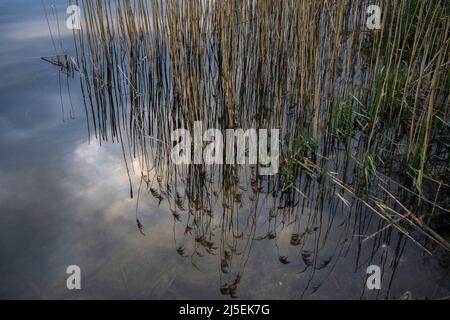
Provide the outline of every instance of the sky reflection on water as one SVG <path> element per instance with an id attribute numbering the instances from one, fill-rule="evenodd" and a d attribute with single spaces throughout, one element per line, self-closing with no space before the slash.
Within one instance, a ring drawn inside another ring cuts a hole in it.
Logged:
<path id="1" fill-rule="evenodd" d="M 114 298 L 161 299 L 229 298 L 219 292 L 224 280 L 220 276 L 220 262 L 216 256 L 208 255 L 199 260 L 198 270 L 187 260 L 176 253 L 172 216 L 164 204 L 160 207 L 155 199 L 146 193 L 141 194 L 139 212 L 146 236 L 140 234 L 135 221 L 136 199 L 129 198 L 129 186 L 120 146 L 116 144 L 100 144 L 93 138 L 88 142 L 84 112 L 77 79 L 71 81 L 72 96 L 76 118 L 62 121 L 57 69 L 41 61 L 39 57 L 53 54 L 40 1 L 7 1 L 0 3 L 0 104 L 0 298 Z M 290 232 L 281 231 L 275 246 L 273 241 L 265 240 L 255 242 L 249 256 L 237 295 L 243 298 L 356 298 L 386 298 L 386 290 L 380 293 L 364 291 L 365 264 L 361 263 L 355 268 L 355 259 L 360 254 L 366 259 L 374 244 L 369 240 L 361 246 L 362 253 L 357 250 L 358 237 L 351 233 L 344 240 L 353 244 L 330 269 L 317 270 L 313 279 L 310 273 L 297 274 L 303 267 L 300 260 L 284 265 L 280 262 L 278 256 L 292 254 L 289 247 Z M 407 241 L 391 286 L 389 298 L 397 298 L 408 289 L 417 297 L 437 298 L 449 294 L 449 279 L 448 256 L 438 254 L 430 259 L 412 243 Z M 345 221 L 352 218 L 344 211 L 334 213 L 336 221 L 321 254 L 322 259 L 335 255 L 335 246 L 341 241 Z M 66 267 L 72 264 L 80 265 L 82 272 L 82 291 L 72 293 L 66 289 Z M 390 244 L 381 248 L 380 254 L 394 258 L 398 235 L 393 235 Z M 137 173 L 133 178 L 133 185 L 140 185 Z M 69 102 L 67 91 L 63 92 L 63 101 Z M 330 222 L 325 211 L 324 223 Z M 70 39 L 65 38 L 65 44 L 70 46 Z"/>

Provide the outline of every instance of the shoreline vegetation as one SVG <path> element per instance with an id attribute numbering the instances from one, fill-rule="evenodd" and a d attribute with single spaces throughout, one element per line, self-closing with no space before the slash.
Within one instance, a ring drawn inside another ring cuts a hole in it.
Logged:
<path id="1" fill-rule="evenodd" d="M 178 254 L 194 259 L 200 249 L 208 253 L 220 251 L 222 272 L 228 273 L 234 252 L 240 251 L 239 265 L 244 267 L 251 240 L 256 238 L 250 217 L 243 228 L 237 223 L 243 203 L 258 215 L 264 210 L 271 227 L 264 239 L 276 239 L 277 221 L 285 225 L 295 224 L 304 231 L 292 233 L 291 246 L 297 246 L 307 241 L 303 239 L 313 233 L 318 218 L 313 215 L 325 207 L 350 212 L 362 210 L 379 218 L 377 231 L 360 230 L 364 241 L 389 237 L 393 229 L 431 255 L 436 245 L 449 254 L 449 235 L 437 232 L 436 221 L 447 221 L 450 213 L 450 33 L 449 2 L 444 0 L 353 1 L 271 1 L 267 0 L 193 1 L 168 0 L 94 1 L 74 1 L 83 10 L 81 31 L 74 31 L 76 54 L 55 63 L 63 70 L 79 75 L 88 121 L 88 132 L 101 141 L 120 142 L 129 175 L 135 170 L 142 176 L 138 197 L 144 188 L 161 203 L 166 201 L 176 221 L 184 221 L 186 235 L 192 234 L 196 245 L 189 254 L 185 245 L 177 245 Z M 280 129 L 280 153 L 279 174 L 272 177 L 259 177 L 255 167 L 190 165 L 176 166 L 170 163 L 170 132 L 180 128 L 192 131 L 195 121 L 202 121 L 207 128 Z M 367 30 L 367 6 L 374 4 L 383 9 L 381 30 Z M 211 241 L 211 221 L 219 219 L 223 234 L 219 244 Z M 222 289 L 224 294 L 234 295 L 242 273 L 238 272 Z M 307 207 L 312 211 L 305 220 L 301 217 Z M 241 241 L 240 250 L 227 245 Z M 310 259 L 306 251 L 300 251 L 304 261 Z M 280 263 L 289 263 L 288 258 L 280 255 Z M 262 210 L 261 197 L 269 209 Z M 139 230 L 144 228 L 136 213 Z M 134 169 L 132 162 L 139 163 L 138 169 Z M 218 201 L 222 212 L 216 212 Z"/>

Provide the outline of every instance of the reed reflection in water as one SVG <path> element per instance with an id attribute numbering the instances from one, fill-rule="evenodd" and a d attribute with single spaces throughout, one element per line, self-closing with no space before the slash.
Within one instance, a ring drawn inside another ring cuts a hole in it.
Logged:
<path id="1" fill-rule="evenodd" d="M 448 256 L 449 242 L 431 226 L 449 212 L 449 134 L 449 90 L 448 86 L 449 36 L 448 4 L 444 1 L 378 1 L 384 15 L 381 31 L 369 31 L 366 27 L 368 1 L 133 1 L 99 2 L 77 1 L 83 11 L 82 31 L 73 32 L 77 50 L 74 56 L 57 54 L 53 60 L 68 76 L 79 75 L 85 103 L 89 134 L 101 141 L 120 142 L 130 180 L 130 194 L 137 199 L 136 220 L 138 231 L 146 235 L 146 227 L 140 220 L 139 200 L 144 196 L 152 197 L 173 216 L 173 239 L 176 252 L 201 272 L 205 256 L 214 256 L 220 268 L 220 293 L 230 297 L 239 297 L 239 286 L 245 283 L 246 267 L 258 242 L 275 249 L 280 266 L 298 275 L 303 288 L 291 298 L 304 298 L 316 293 L 326 281 L 336 277 L 336 266 L 351 253 L 353 269 L 364 277 L 366 266 L 373 264 L 384 266 L 383 291 L 366 293 L 365 280 L 361 281 L 361 297 L 393 298 L 390 292 L 406 243 L 412 243 L 429 256 L 439 251 Z M 195 121 L 202 121 L 206 128 L 280 129 L 280 172 L 274 176 L 260 176 L 256 165 L 175 165 L 170 161 L 171 131 L 184 127 L 192 132 Z M 133 174 L 141 176 L 139 187 L 131 185 Z"/>

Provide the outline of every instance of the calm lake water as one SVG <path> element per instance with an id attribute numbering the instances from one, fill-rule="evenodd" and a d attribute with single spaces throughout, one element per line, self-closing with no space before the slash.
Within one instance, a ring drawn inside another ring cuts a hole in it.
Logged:
<path id="1" fill-rule="evenodd" d="M 0 298 L 18 299 L 229 299 L 233 298 L 254 299 L 397 299 L 408 290 L 417 298 L 440 298 L 450 295 L 450 258 L 447 252 L 434 248 L 431 255 L 394 230 L 364 241 L 362 236 L 376 233 L 381 223 L 373 213 L 357 206 L 351 208 L 325 201 L 304 207 L 298 219 L 270 222 L 266 218 L 268 210 L 256 210 L 245 201 L 239 201 L 242 214 L 235 222 L 244 224 L 243 231 L 228 243 L 227 231 L 220 213 L 205 224 L 210 232 L 208 238 L 198 241 L 197 230 L 186 230 L 185 220 L 176 221 L 167 203 L 146 191 L 140 193 L 138 210 L 139 220 L 144 227 L 142 234 L 136 224 L 136 196 L 130 199 L 130 186 L 120 143 L 100 143 L 94 136 L 89 139 L 83 102 L 77 78 L 69 79 L 70 98 L 65 76 L 60 86 L 58 69 L 39 58 L 54 53 L 41 1 L 3 0 L 0 4 L 0 294 Z M 82 269 L 82 291 L 69 291 L 66 287 L 66 267 L 77 264 Z M 371 291 L 366 288 L 366 267 L 372 264 L 380 265 L 382 272 L 382 289 Z M 71 34 L 61 28 L 64 47 L 73 50 Z M 140 183 L 139 172 L 130 172 L 135 195 Z M 62 20 L 65 16 L 65 1 L 57 1 L 56 10 Z M 220 198 L 211 209 L 219 213 L 223 202 Z M 261 199 L 262 207 L 270 208 L 274 200 Z M 250 197 L 247 186 L 243 186 L 241 197 Z M 226 245 L 236 250 L 223 250 Z M 253 216 L 251 226 L 247 216 Z"/>

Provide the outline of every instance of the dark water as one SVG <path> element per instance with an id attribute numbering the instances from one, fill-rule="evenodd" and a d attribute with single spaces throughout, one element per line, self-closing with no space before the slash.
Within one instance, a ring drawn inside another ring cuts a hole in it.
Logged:
<path id="1" fill-rule="evenodd" d="M 130 199 L 129 182 L 120 144 L 100 143 L 94 137 L 88 138 L 85 114 L 78 79 L 70 80 L 70 98 L 65 76 L 59 81 L 58 69 L 40 60 L 42 56 L 53 55 L 53 49 L 41 3 L 37 1 L 6 1 L 0 4 L 0 253 L 0 298 L 54 298 L 195 299 L 228 298 L 233 297 L 251 299 L 326 299 L 333 298 L 356 299 L 397 299 L 408 290 L 417 298 L 441 298 L 450 294 L 450 263 L 448 253 L 431 248 L 432 256 L 393 229 L 364 241 L 361 236 L 376 233 L 380 228 L 379 219 L 371 212 L 358 205 L 349 207 L 317 197 L 313 204 L 301 208 L 299 216 L 287 214 L 274 221 L 268 221 L 265 214 L 276 203 L 272 195 L 263 195 L 255 208 L 246 201 L 239 201 L 240 215 L 233 223 L 241 225 L 241 233 L 231 237 L 220 214 L 197 224 L 208 229 L 206 242 L 198 241 L 198 230 L 186 231 L 186 221 L 175 221 L 167 203 L 161 202 L 148 192 L 140 194 L 138 212 L 140 221 L 144 226 L 145 237 L 136 226 L 136 197 Z M 380 265 L 383 273 L 381 291 L 369 291 L 366 287 L 366 267 L 372 264 Z M 69 291 L 66 287 L 66 268 L 70 265 L 79 265 L 82 271 L 82 291 Z M 71 47 L 71 35 L 61 28 L 65 48 Z M 140 174 L 131 172 L 132 183 L 135 191 L 139 187 Z M 249 186 L 243 186 L 240 198 L 250 197 Z M 219 212 L 223 199 L 210 206 L 214 212 Z M 64 20 L 65 5 L 60 5 L 55 8 Z M 225 250 L 233 258 L 223 261 Z M 73 105 L 73 117 L 71 113 L 70 99 Z"/>

